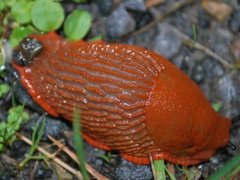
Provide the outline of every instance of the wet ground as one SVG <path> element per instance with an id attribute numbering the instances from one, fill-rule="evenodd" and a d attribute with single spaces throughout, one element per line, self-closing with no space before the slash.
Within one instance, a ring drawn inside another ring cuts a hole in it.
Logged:
<path id="1" fill-rule="evenodd" d="M 79 5 L 67 2 L 62 2 L 67 14 L 76 8 L 89 10 L 93 16 L 93 25 L 91 31 L 88 35 L 87 40 L 99 34 L 103 34 L 104 40 L 110 42 L 118 42 L 138 45 L 152 50 L 166 57 L 181 69 L 192 79 L 199 85 L 212 104 L 222 104 L 219 113 L 229 117 L 234 117 L 240 113 L 240 71 L 231 65 L 240 63 L 240 2 L 236 0 L 225 1 L 224 5 L 214 4 L 213 9 L 208 10 L 209 5 L 204 4 L 204 1 L 180 1 L 166 0 L 165 2 L 148 7 L 146 7 L 143 0 L 126 0 L 122 1 L 102 0 L 95 0 L 88 3 Z M 17 140 L 10 146 L 6 150 L 0 157 L 0 179 L 61 179 L 58 177 L 63 177 L 63 179 L 77 179 L 73 176 L 52 162 L 48 167 L 43 161 L 31 161 L 21 170 L 16 166 L 22 160 L 29 147 L 23 141 Z M 150 166 L 138 166 L 124 160 L 115 152 L 110 155 L 105 151 L 98 150 L 85 143 L 86 161 L 101 173 L 111 179 L 153 179 Z M 56 146 L 50 148 L 52 142 L 47 138 L 47 134 L 52 136 L 60 140 L 71 149 L 73 149 L 71 125 L 63 120 L 58 120 L 48 117 L 45 133 L 40 147 L 49 148 L 56 151 Z M 195 179 L 203 179 L 207 177 L 230 159 L 237 152 L 227 148 L 223 148 L 217 152 L 217 154 L 208 161 L 197 166 L 190 167 L 189 171 L 197 173 Z M 27 107 L 31 115 L 30 121 L 22 125 L 20 133 L 30 138 L 34 127 L 41 115 L 30 106 Z M 0 100 L 0 120 L 5 120 L 7 115 L 6 111 L 11 105 L 11 92 Z M 235 124 L 231 130 L 231 140 L 233 144 L 240 148 L 240 124 Z M 61 159 L 71 166 L 77 169 L 78 167 L 66 154 L 60 153 Z M 25 97 L 18 85 L 15 89 L 17 100 L 22 101 Z M 184 179 L 185 175 L 176 169 L 177 179 Z M 220 11 L 223 17 L 218 17 L 218 13 L 212 13 L 214 8 Z M 0 82 L 9 82 L 10 77 L 0 78 Z M 195 46 L 190 42 L 197 42 L 202 46 Z M 106 161 L 107 160 L 101 157 L 111 156 L 110 160 Z M 186 41 L 185 35 L 189 37 Z"/>

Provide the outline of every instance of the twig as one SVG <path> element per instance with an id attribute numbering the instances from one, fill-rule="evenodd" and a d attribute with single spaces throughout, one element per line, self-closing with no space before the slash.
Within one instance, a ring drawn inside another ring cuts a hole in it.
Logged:
<path id="1" fill-rule="evenodd" d="M 73 153 L 70 149 L 65 146 L 59 141 L 52 137 L 53 136 L 48 135 L 48 137 L 54 144 L 60 148 L 67 154 L 77 163 L 79 163 L 78 160 L 78 158 L 75 153 Z M 98 172 L 92 167 L 87 163 L 86 164 L 86 168 L 89 173 L 97 179 L 100 180 L 107 180 L 109 179 Z"/>
<path id="2" fill-rule="evenodd" d="M 226 67 L 232 69 L 230 68 L 235 68 L 235 66 L 227 62 L 228 61 L 224 59 L 209 49 L 205 47 L 201 44 L 197 42 L 196 42 L 189 37 L 185 34 L 173 26 L 171 27 L 176 31 L 174 32 L 178 33 L 179 37 L 181 37 L 185 44 L 186 45 L 202 51 L 209 56 L 213 58 L 219 62 Z"/>
<path id="3" fill-rule="evenodd" d="M 150 8 L 154 6 L 158 5 L 164 2 L 166 0 L 147 0 L 145 3 L 146 8 Z"/>
<path id="4" fill-rule="evenodd" d="M 154 167 L 153 160 L 153 159 L 150 153 L 149 154 L 149 158 L 151 163 L 151 167 L 154 179 L 155 180 L 157 180 L 156 172 Z"/>
<path id="5" fill-rule="evenodd" d="M 177 1 L 171 4 L 169 8 L 168 8 L 164 14 L 161 14 L 158 16 L 151 22 L 145 26 L 136 31 L 135 31 L 132 33 L 128 34 L 125 36 L 124 36 L 125 38 L 130 36 L 137 35 L 141 34 L 147 31 L 164 19 L 166 17 L 178 10 L 185 6 L 194 2 L 194 0 L 184 0 L 179 2 Z"/>
<path id="6" fill-rule="evenodd" d="M 56 157 L 53 157 L 52 154 L 47 151 L 41 147 L 37 147 L 37 150 L 48 157 L 52 157 L 51 159 L 56 163 L 74 175 L 79 179 L 81 180 L 83 179 L 80 171 L 78 171 L 71 167 L 60 159 Z M 31 140 L 24 136 L 19 133 L 16 133 L 16 135 L 19 139 L 23 141 L 29 145 L 33 145 L 32 144 Z"/>

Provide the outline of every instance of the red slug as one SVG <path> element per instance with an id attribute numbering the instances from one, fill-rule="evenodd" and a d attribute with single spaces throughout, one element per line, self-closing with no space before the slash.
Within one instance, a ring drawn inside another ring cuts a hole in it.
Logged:
<path id="1" fill-rule="evenodd" d="M 24 40 L 14 52 L 13 57 L 13 66 L 19 74 L 21 82 L 35 101 L 52 116 L 64 118 L 72 122 L 74 110 L 79 108 L 81 112 L 81 123 L 83 131 L 83 136 L 87 142 L 98 148 L 108 150 L 117 150 L 126 159 L 137 164 L 149 164 L 149 154 L 155 159 L 163 159 L 175 164 L 186 165 L 192 165 L 209 159 L 219 147 L 225 146 L 229 141 L 229 131 L 231 124 L 230 119 L 218 115 L 213 109 L 197 85 L 176 67 L 163 57 L 153 52 L 137 46 L 121 44 L 108 44 L 101 41 L 93 42 L 85 42 L 81 41 L 69 42 L 63 39 L 53 32 L 45 35 L 34 35 Z"/>

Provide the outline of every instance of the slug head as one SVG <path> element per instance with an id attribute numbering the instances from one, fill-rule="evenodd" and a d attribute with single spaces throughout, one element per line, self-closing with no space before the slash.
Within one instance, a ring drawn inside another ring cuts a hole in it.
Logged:
<path id="1" fill-rule="evenodd" d="M 28 66 L 33 62 L 33 58 L 38 54 L 40 53 L 43 48 L 43 44 L 35 39 L 35 38 L 28 37 L 21 41 L 21 42 L 18 48 L 16 48 L 13 52 L 13 59 L 14 63 L 15 63 L 21 66 Z"/>

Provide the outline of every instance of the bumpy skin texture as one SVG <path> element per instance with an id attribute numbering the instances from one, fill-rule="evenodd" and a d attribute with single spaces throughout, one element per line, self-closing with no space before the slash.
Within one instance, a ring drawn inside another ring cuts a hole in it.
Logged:
<path id="1" fill-rule="evenodd" d="M 22 83 L 35 101 L 52 116 L 59 117 L 72 121 L 73 111 L 77 108 L 81 108 L 81 123 L 83 127 L 83 137 L 91 144 L 99 148 L 108 150 L 117 149 L 124 158 L 137 164 L 148 164 L 150 153 L 154 159 L 164 159 L 176 164 L 191 165 L 207 160 L 215 153 L 216 149 L 227 144 L 229 140 L 229 131 L 231 124 L 230 120 L 221 116 L 214 112 L 207 100 L 196 84 L 177 68 L 162 57 L 151 51 L 136 46 L 117 44 L 107 44 L 99 41 L 89 43 L 81 41 L 73 42 L 67 42 L 54 33 L 50 33 L 46 35 L 37 35 L 31 36 L 42 43 L 44 49 L 33 58 L 31 64 L 23 66 L 13 62 L 13 67 L 18 71 Z"/>

